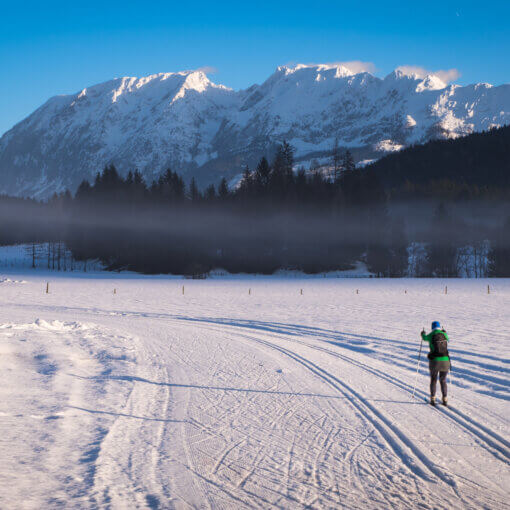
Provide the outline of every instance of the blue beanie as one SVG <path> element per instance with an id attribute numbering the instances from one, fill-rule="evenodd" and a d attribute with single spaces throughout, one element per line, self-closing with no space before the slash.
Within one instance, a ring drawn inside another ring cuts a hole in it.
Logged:
<path id="1" fill-rule="evenodd" d="M 439 321 L 435 321 L 433 322 L 432 323 L 431 328 L 434 329 L 439 329 L 441 327 Z"/>

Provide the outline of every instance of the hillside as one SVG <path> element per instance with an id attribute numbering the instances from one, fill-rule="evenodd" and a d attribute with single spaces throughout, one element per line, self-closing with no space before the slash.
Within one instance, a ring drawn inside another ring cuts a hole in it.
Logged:
<path id="1" fill-rule="evenodd" d="M 402 192 L 425 193 L 435 191 L 447 192 L 451 195 L 463 192 L 470 194 L 483 193 L 504 194 L 510 191 L 510 126 L 500 128 L 452 140 L 434 140 L 421 145 L 415 145 L 396 153 L 388 155 L 367 167 L 367 170 L 375 172 L 387 189 Z"/>

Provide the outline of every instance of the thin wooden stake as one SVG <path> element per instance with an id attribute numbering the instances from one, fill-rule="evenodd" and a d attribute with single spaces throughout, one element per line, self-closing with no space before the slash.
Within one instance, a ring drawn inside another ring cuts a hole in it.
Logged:
<path id="1" fill-rule="evenodd" d="M 251 288 L 249 288 L 249 295 L 251 295 Z"/>
<path id="2" fill-rule="evenodd" d="M 448 290 L 447 286 L 445 286 L 445 294 L 447 294 Z"/>
<path id="3" fill-rule="evenodd" d="M 359 289 L 356 289 L 356 294 L 359 294 Z"/>
<path id="4" fill-rule="evenodd" d="M 487 293 L 490 294 L 490 287 L 491 286 L 487 285 Z"/>
<path id="5" fill-rule="evenodd" d="M 184 285 L 182 287 L 182 294 L 184 295 L 185 292 Z"/>
<path id="6" fill-rule="evenodd" d="M 49 282 L 47 282 L 46 289 L 46 294 L 50 293 L 49 292 Z"/>
<path id="7" fill-rule="evenodd" d="M 113 293 L 114 294 L 116 294 L 116 288 L 114 288 Z"/>
<path id="8" fill-rule="evenodd" d="M 303 289 L 300 289 L 300 295 L 303 295 Z"/>

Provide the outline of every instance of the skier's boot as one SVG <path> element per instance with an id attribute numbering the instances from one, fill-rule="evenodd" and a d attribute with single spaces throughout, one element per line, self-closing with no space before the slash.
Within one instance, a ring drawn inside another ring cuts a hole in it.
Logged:
<path id="1" fill-rule="evenodd" d="M 443 396 L 442 399 L 442 403 L 444 406 L 448 406 L 448 401 L 447 397 Z"/>
<path id="2" fill-rule="evenodd" d="M 431 396 L 430 399 L 430 403 L 432 406 L 436 406 L 436 398 L 435 396 Z"/>

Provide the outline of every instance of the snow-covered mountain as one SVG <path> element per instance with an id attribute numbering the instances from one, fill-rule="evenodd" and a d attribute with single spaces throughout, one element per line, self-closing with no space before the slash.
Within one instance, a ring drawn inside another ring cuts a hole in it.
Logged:
<path id="1" fill-rule="evenodd" d="M 367 72 L 355 73 L 342 65 L 298 65 L 280 67 L 263 84 L 237 91 L 212 83 L 202 71 L 157 74 L 142 78 L 120 78 L 87 88 L 75 94 L 54 97 L 0 138 L 0 192 L 43 197 L 66 188 L 75 189 L 84 178 L 90 179 L 107 164 L 114 163 L 122 173 L 138 168 L 150 182 L 168 167 L 197 178 L 199 183 L 217 182 L 221 176 L 234 177 L 246 163 L 252 167 L 261 155 L 270 155 L 276 143 L 286 139 L 296 148 L 297 160 L 306 167 L 312 158 L 327 158 L 337 138 L 340 146 L 351 148 L 357 160 L 371 159 L 413 143 L 419 143 L 435 137 L 454 137 L 510 123 L 510 84 L 496 87 L 484 83 L 465 86 L 447 85 L 436 74 L 422 77 L 397 70 L 382 79 Z"/>

